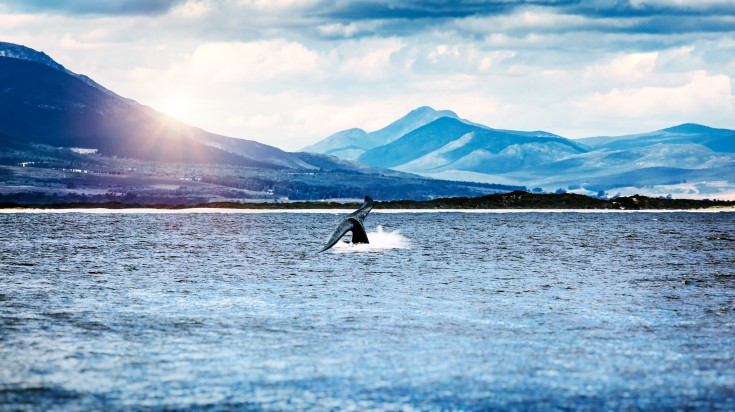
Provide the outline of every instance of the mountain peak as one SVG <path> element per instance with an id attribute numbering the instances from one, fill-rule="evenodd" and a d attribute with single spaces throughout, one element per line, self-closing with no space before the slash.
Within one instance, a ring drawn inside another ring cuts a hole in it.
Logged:
<path id="1" fill-rule="evenodd" d="M 0 57 L 6 57 L 29 61 L 42 64 L 67 73 L 67 70 L 60 64 L 44 53 L 22 45 L 4 42 L 0 42 Z"/>
<path id="2" fill-rule="evenodd" d="M 361 129 L 349 129 L 338 132 L 316 143 L 301 149 L 305 151 L 335 155 L 350 160 L 354 160 L 367 150 L 387 144 L 416 129 L 443 117 L 458 119 L 457 115 L 449 110 L 438 111 L 428 106 L 422 106 L 412 110 L 404 116 L 385 127 L 376 131 L 368 133 Z"/>
<path id="3" fill-rule="evenodd" d="M 373 142 L 374 146 L 386 144 L 391 142 L 399 138 L 407 133 L 432 122 L 442 117 L 446 117 L 458 119 L 457 114 L 449 110 L 442 110 L 438 111 L 428 106 L 421 106 L 409 112 L 409 113 L 380 130 L 373 132 L 371 138 Z"/>
<path id="4" fill-rule="evenodd" d="M 697 133 L 703 133 L 710 132 L 717 129 L 706 126 L 698 124 L 692 123 L 686 123 L 664 129 L 661 131 L 672 133 L 692 134 Z"/>
<path id="5" fill-rule="evenodd" d="M 453 111 L 449 110 L 436 110 L 429 106 L 421 106 L 417 108 L 410 111 L 404 118 L 433 116 L 437 118 L 440 117 L 452 117 L 457 118 L 458 116 Z"/>
<path id="6" fill-rule="evenodd" d="M 43 52 L 21 45 L 4 42 L 0 42 L 0 57 L 4 57 L 21 60 L 44 65 L 69 75 L 77 78 L 87 84 L 111 96 L 118 97 L 118 95 L 106 88 L 100 85 L 87 76 L 70 71 Z"/>
<path id="7" fill-rule="evenodd" d="M 414 109 L 409 112 L 409 115 L 419 115 L 436 112 L 436 110 L 429 106 L 421 106 L 419 107 Z"/>

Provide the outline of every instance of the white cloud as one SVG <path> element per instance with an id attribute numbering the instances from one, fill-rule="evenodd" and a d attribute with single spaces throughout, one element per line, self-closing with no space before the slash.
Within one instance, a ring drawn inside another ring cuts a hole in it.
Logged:
<path id="1" fill-rule="evenodd" d="M 735 0 L 631 0 L 631 5 L 635 7 L 652 6 L 668 6 L 692 8 L 699 9 L 714 6 L 718 6 L 735 5 Z"/>
<path id="2" fill-rule="evenodd" d="M 304 75 L 317 75 L 319 55 L 299 43 L 282 40 L 266 40 L 251 42 L 206 43 L 196 48 L 188 64 L 191 71 L 197 78 L 220 82 L 257 82 L 285 76 Z"/>
<path id="3" fill-rule="evenodd" d="M 429 52 L 428 57 L 432 63 L 436 63 L 440 57 L 448 56 L 457 57 L 460 55 L 459 46 L 457 45 L 449 46 L 445 44 L 440 44 L 436 46 Z"/>
<path id="4" fill-rule="evenodd" d="M 5 31 L 20 29 L 36 24 L 37 24 L 44 19 L 40 16 L 28 14 L 4 14 L 0 13 L 0 26 Z"/>
<path id="5" fill-rule="evenodd" d="M 189 1 L 172 8 L 171 14 L 175 17 L 179 17 L 188 20 L 196 20 L 204 17 L 212 11 L 212 5 L 206 1 Z"/>
<path id="6" fill-rule="evenodd" d="M 308 7 L 316 7 L 318 1 L 190 0 L 157 17 L 3 13 L 0 5 L 0 38 L 42 50 L 71 70 L 85 74 L 122 95 L 162 110 L 177 106 L 185 121 L 213 132 L 257 140 L 293 151 L 347 127 L 377 130 L 421 104 L 456 111 L 460 116 L 498 128 L 541 129 L 575 137 L 649 130 L 649 125 L 666 126 L 691 121 L 735 129 L 732 90 L 735 73 L 735 42 L 731 33 L 680 33 L 673 35 L 617 30 L 641 22 L 638 18 L 594 18 L 555 12 L 551 8 L 521 7 L 507 15 L 442 20 L 434 25 L 418 28 L 393 21 L 329 19 L 318 13 L 301 13 Z M 387 26 L 395 27 L 390 36 L 379 32 Z"/>
<path id="7" fill-rule="evenodd" d="M 478 17 L 473 16 L 458 20 L 454 23 L 457 28 L 478 33 L 493 34 L 501 34 L 511 32 L 556 31 L 566 31 L 575 29 L 589 24 L 590 20 L 582 16 L 569 14 L 561 14 L 546 9 L 538 8 L 522 8 L 509 15 L 484 16 Z"/>
<path id="8" fill-rule="evenodd" d="M 338 23 L 325 24 L 321 25 L 317 28 L 318 32 L 324 36 L 331 37 L 343 37 L 348 38 L 354 36 L 360 29 L 356 23 L 353 22 L 348 24 Z"/>
<path id="9" fill-rule="evenodd" d="M 595 93 L 578 101 L 576 105 L 581 114 L 597 117 L 606 116 L 633 119 L 680 119 L 679 122 L 692 121 L 699 119 L 710 119 L 714 116 L 726 115 L 735 116 L 735 98 L 732 92 L 732 80 L 726 75 L 711 75 L 703 71 L 696 71 L 689 74 L 688 82 L 675 87 L 646 87 L 622 89 L 613 89 L 606 93 Z"/>
<path id="10" fill-rule="evenodd" d="M 392 57 L 404 47 L 404 43 L 397 39 L 384 39 L 379 40 L 364 40 L 356 42 L 350 42 L 344 47 L 340 48 L 341 56 L 342 60 L 338 70 L 342 75 L 352 78 L 353 80 L 372 81 L 377 81 L 397 76 L 396 71 L 400 70 L 400 66 L 396 65 L 391 61 Z"/>
<path id="11" fill-rule="evenodd" d="M 650 75 L 655 68 L 659 52 L 650 52 L 648 53 L 631 53 L 621 54 L 615 57 L 610 61 L 602 65 L 592 66 L 586 70 L 585 76 L 589 78 L 614 78 L 618 81 L 628 82 L 642 79 Z"/>
<path id="12" fill-rule="evenodd" d="M 303 8 L 314 5 L 319 2 L 317 0 L 238 0 L 237 3 L 244 6 L 252 7 L 257 9 L 274 11 L 296 8 Z"/>
<path id="13" fill-rule="evenodd" d="M 245 126 L 250 129 L 264 129 L 269 128 L 274 126 L 281 120 L 281 116 L 277 113 L 272 113 L 270 114 L 257 114 L 253 116 L 248 117 L 245 122 Z"/>

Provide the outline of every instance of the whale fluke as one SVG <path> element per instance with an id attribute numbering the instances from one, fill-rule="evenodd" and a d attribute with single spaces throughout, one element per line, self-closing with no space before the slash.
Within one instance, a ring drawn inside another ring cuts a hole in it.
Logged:
<path id="1" fill-rule="evenodd" d="M 348 232 L 352 231 L 352 243 L 369 243 L 363 222 L 365 218 L 371 210 L 373 206 L 373 199 L 366 195 L 363 205 L 358 209 L 347 216 L 335 230 L 327 243 L 318 253 L 320 253 L 329 249 L 333 246 Z"/>

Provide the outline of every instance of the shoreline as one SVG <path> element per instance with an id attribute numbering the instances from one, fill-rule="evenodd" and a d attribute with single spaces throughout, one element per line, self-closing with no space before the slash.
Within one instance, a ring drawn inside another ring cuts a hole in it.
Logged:
<path id="1" fill-rule="evenodd" d="M 557 194 L 539 194 L 520 191 L 469 198 L 465 197 L 441 198 L 420 201 L 404 200 L 376 201 L 373 210 L 379 213 L 426 213 L 433 212 L 490 213 L 557 212 L 601 213 L 607 211 L 631 212 L 636 211 L 735 211 L 735 201 L 652 198 L 638 195 L 608 199 L 601 199 L 569 193 Z M 246 213 L 340 213 L 360 207 L 361 202 L 338 203 L 333 201 L 296 201 L 289 203 L 261 203 L 213 202 L 187 204 L 183 203 L 175 204 L 146 202 L 138 203 L 105 202 L 101 203 L 83 201 L 70 203 L 23 202 L 14 202 L 0 202 L 0 211 L 72 211 L 76 210 L 135 211 L 145 210 L 160 213 L 178 211 L 219 213 L 240 211 Z"/>
<path id="2" fill-rule="evenodd" d="M 199 207 L 170 209 L 139 207 L 136 208 L 0 208 L 0 214 L 65 214 L 72 213 L 95 214 L 280 214 L 343 214 L 351 211 L 346 208 L 334 209 L 302 208 L 284 209 L 210 208 Z M 721 207 L 715 206 L 710 208 L 688 209 L 642 209 L 638 210 L 626 209 L 571 209 L 549 208 L 465 209 L 442 209 L 438 208 L 426 209 L 373 209 L 371 213 L 397 214 L 402 213 L 446 213 L 491 214 L 540 213 L 583 213 L 587 214 L 600 213 L 735 213 L 735 206 Z"/>

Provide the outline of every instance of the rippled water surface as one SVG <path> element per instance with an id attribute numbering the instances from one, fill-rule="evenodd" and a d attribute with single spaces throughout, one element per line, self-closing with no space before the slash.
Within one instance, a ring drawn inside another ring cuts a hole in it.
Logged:
<path id="1" fill-rule="evenodd" d="M 77 410 L 200 409 L 279 410 L 464 410 L 661 409 L 732 410 L 735 403 L 735 213 L 522 213 L 502 214 L 428 213 L 371 214 L 365 222 L 372 240 L 370 247 L 343 245 L 316 255 L 340 219 L 338 214 L 224 214 L 210 213 L 120 214 L 64 213 L 0 214 L 0 410 Z"/>

